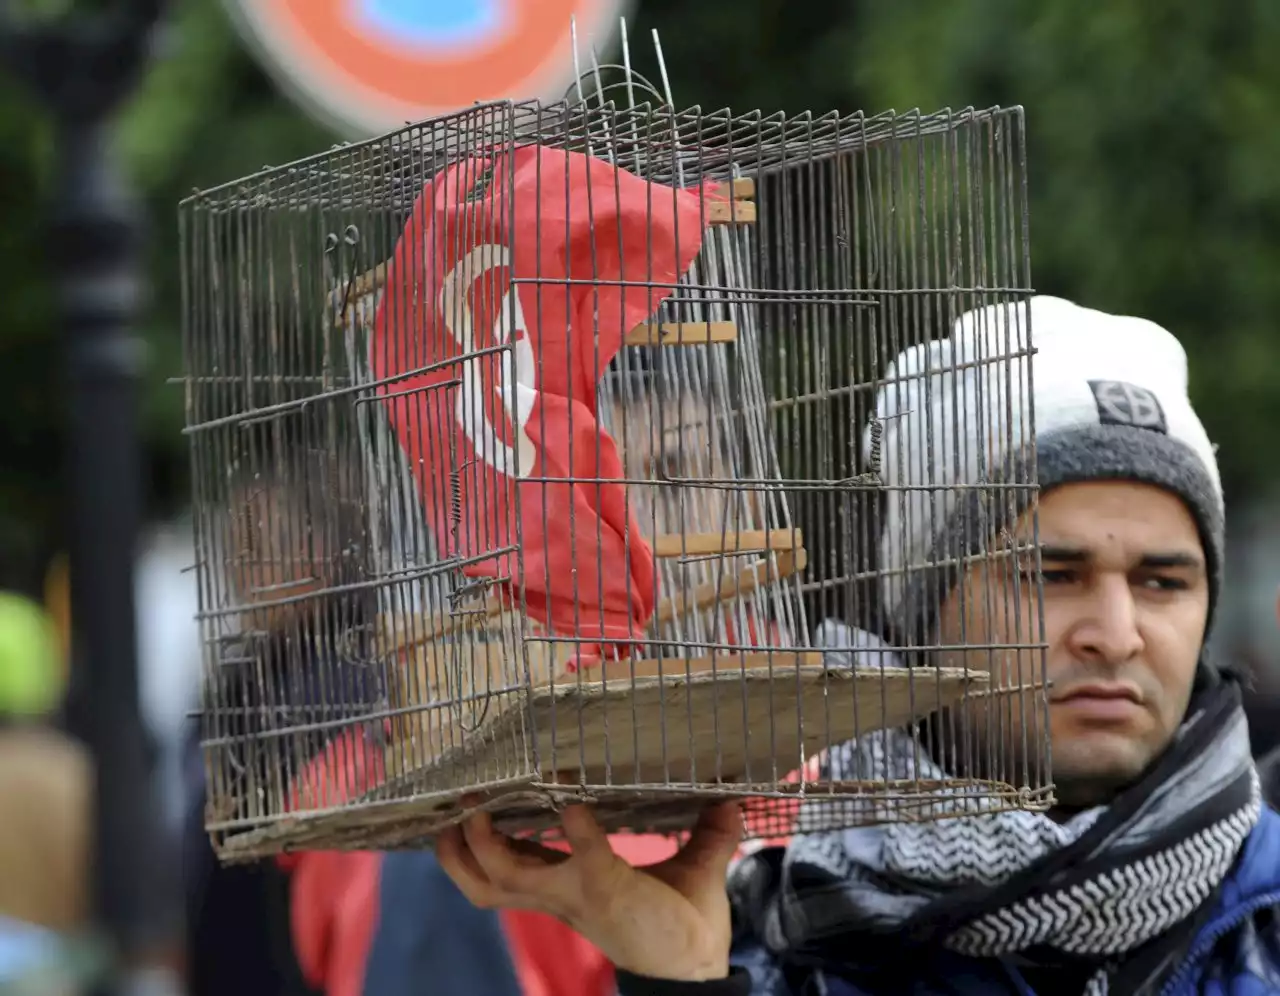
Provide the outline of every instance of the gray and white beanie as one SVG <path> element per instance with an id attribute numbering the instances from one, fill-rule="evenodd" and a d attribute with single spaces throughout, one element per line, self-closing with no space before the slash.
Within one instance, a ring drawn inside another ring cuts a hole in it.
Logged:
<path id="1" fill-rule="evenodd" d="M 965 313 L 956 322 L 951 337 L 907 348 L 888 369 L 877 397 L 876 416 L 881 420 L 880 477 L 888 491 L 878 549 L 883 609 L 890 626 L 906 639 L 931 629 L 939 600 L 957 581 L 954 562 L 992 548 L 992 539 L 1027 508 L 1031 489 L 979 487 L 1037 480 L 1042 491 L 1067 482 L 1122 479 L 1151 483 L 1181 496 L 1198 523 L 1209 572 L 1212 609 L 1220 585 L 1224 530 L 1223 494 L 1214 449 L 1188 398 L 1187 355 L 1173 334 L 1151 321 L 1088 309 L 1056 297 L 1034 296 L 1027 302 L 988 306 Z M 864 454 L 873 448 L 870 423 L 864 435 Z"/>

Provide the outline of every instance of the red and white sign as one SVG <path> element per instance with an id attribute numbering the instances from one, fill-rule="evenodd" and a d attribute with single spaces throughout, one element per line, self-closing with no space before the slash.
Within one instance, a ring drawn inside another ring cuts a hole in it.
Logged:
<path id="1" fill-rule="evenodd" d="M 579 53 L 606 52 L 632 0 L 226 0 L 237 24 L 279 83 L 310 111 L 350 138 L 364 138 L 401 128 L 409 122 L 495 100 L 537 98 L 548 101 L 562 99 L 575 77 L 570 22 L 575 22 Z"/>

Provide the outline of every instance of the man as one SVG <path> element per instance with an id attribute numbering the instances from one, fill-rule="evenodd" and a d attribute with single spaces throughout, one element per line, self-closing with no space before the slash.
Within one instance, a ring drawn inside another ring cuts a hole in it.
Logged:
<path id="1" fill-rule="evenodd" d="M 1213 449 L 1186 396 L 1186 356 L 1172 335 L 1149 322 L 1107 315 L 1043 296 L 1033 299 L 1035 421 L 1050 726 L 1058 807 L 1049 815 L 1020 812 L 856 829 L 801 838 L 745 856 L 723 883 L 742 831 L 736 806 L 711 807 L 676 858 L 639 870 L 617 860 L 585 807 L 571 808 L 562 820 L 575 854 L 568 861 L 496 835 L 483 815 L 440 839 L 438 858 L 465 894 L 480 906 L 542 910 L 561 917 L 597 944 L 617 964 L 623 996 L 887 996 L 906 993 L 1261 994 L 1280 992 L 1280 815 L 1262 806 L 1237 684 L 1201 656 L 1221 577 L 1223 506 Z M 877 402 L 885 427 L 883 476 L 889 486 L 918 484 L 928 466 L 934 483 L 976 482 L 982 469 L 948 463 L 961 451 L 999 468 L 1016 465 L 1025 428 L 1026 362 L 959 363 L 1006 354 L 1019 342 L 1021 309 L 993 308 L 963 316 L 951 338 L 900 355 Z M 972 666 L 991 666 L 997 686 L 1015 671 L 1016 657 L 964 651 L 963 643 L 1025 644 L 1034 606 L 992 611 L 999 567 L 977 564 L 958 577 L 934 574 L 882 587 L 891 636 L 930 634 Z M 965 536 L 1034 536 L 1026 510 L 992 517 L 980 502 L 959 502 L 931 521 L 918 507 L 905 514 L 911 490 L 889 495 L 880 566 L 909 566 L 963 552 Z M 907 733 L 893 730 L 832 751 L 829 769 L 862 752 L 900 758 Z M 1010 765 L 1018 746 L 987 730 L 977 709 L 954 717 L 960 728 Z M 957 430 L 971 437 L 926 461 L 920 447 L 953 438 Z M 1023 392 L 999 387 L 1011 368 Z M 926 592 L 948 592 L 932 612 Z"/>

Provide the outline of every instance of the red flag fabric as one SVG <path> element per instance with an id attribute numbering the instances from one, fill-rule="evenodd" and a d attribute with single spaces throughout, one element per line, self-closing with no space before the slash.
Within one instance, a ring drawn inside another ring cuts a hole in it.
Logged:
<path id="1" fill-rule="evenodd" d="M 371 361 L 381 392 L 393 430 L 414 471 L 439 554 L 467 559 L 463 572 L 473 578 L 495 578 L 504 597 L 514 601 L 522 591 L 530 615 L 554 633 L 592 640 L 597 653 L 612 640 L 640 639 L 656 601 L 654 558 L 625 499 L 622 464 L 614 442 L 596 423 L 596 390 L 600 375 L 621 347 L 624 335 L 651 316 L 700 251 L 707 195 L 653 183 L 597 158 L 536 145 L 456 163 L 428 181 L 397 244 L 375 319 Z"/>

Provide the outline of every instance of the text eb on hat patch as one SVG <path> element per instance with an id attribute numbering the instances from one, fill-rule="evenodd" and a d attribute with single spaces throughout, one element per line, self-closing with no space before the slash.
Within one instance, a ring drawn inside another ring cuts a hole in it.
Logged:
<path id="1" fill-rule="evenodd" d="M 1164 413 L 1157 396 L 1150 390 L 1127 382 L 1111 380 L 1090 380 L 1089 384 L 1094 396 L 1098 412 L 1099 424 L 1104 425 L 1129 426 L 1167 434 L 1167 425 Z"/>

